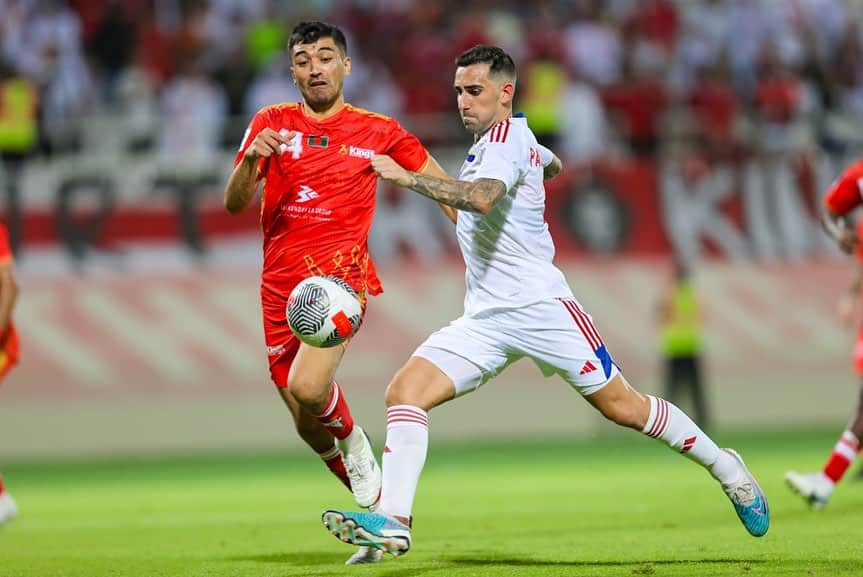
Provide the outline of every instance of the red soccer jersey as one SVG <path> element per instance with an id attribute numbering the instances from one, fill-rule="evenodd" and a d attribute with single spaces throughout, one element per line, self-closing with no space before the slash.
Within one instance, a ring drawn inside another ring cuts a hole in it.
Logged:
<path id="1" fill-rule="evenodd" d="M 370 164 L 372 154 L 386 154 L 410 171 L 422 170 L 430 157 L 418 139 L 399 125 L 394 119 L 348 105 L 332 116 L 320 121 L 305 115 L 303 103 L 287 103 L 267 107 L 259 111 L 251 121 L 236 158 L 235 165 L 241 161 L 247 148 L 262 129 L 268 127 L 276 131 L 294 131 L 298 133 L 280 155 L 261 160 L 260 178 L 265 179 L 261 211 L 264 258 L 262 277 L 262 297 L 275 296 L 282 306 L 292 288 L 303 279 L 316 274 L 338 276 L 362 293 L 379 294 L 382 288 L 367 250 L 367 239 L 375 208 L 377 177 Z"/>
<path id="2" fill-rule="evenodd" d="M 831 186 L 824 199 L 825 206 L 833 213 L 839 215 L 848 214 L 863 202 L 863 159 L 850 165 Z"/>
<path id="3" fill-rule="evenodd" d="M 6 328 L 0 332 L 0 379 L 2 379 L 15 364 L 17 364 L 19 353 L 19 344 L 17 332 L 14 325 L 11 320 Z M 12 253 L 9 244 L 7 230 L 5 225 L 0 222 L 0 266 L 12 265 Z"/>

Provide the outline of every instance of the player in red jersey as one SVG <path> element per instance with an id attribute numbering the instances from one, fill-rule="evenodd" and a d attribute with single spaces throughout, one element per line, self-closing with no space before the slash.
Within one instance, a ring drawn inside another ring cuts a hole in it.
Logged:
<path id="1" fill-rule="evenodd" d="M 863 160 L 859 160 L 849 166 L 831 186 L 824 199 L 825 213 L 824 224 L 827 231 L 842 250 L 849 254 L 853 254 L 860 245 L 860 236 L 854 226 L 848 222 L 848 215 L 863 203 Z"/>
<path id="2" fill-rule="evenodd" d="M 5 226 L 0 222 L 0 381 L 6 376 L 13 366 L 17 364 L 19 351 L 18 335 L 12 320 L 12 313 L 17 298 L 18 290 L 14 270 L 12 254 L 8 240 L 8 234 Z M 0 477 L 0 525 L 14 518 L 17 512 L 17 507 L 11 496 L 5 489 L 2 477 Z"/>
<path id="3" fill-rule="evenodd" d="M 344 347 L 314 348 L 300 342 L 291 331 L 286 318 L 286 302 L 291 291 L 301 280 L 314 275 L 331 275 L 343 279 L 356 290 L 365 309 L 367 296 L 379 294 L 383 289 L 368 252 L 367 239 L 375 207 L 377 176 L 369 161 L 374 154 L 388 154 L 413 170 L 448 178 L 417 138 L 403 128 L 394 119 L 351 106 L 344 101 L 343 80 L 352 70 L 344 35 L 337 27 L 319 22 L 302 22 L 294 28 L 289 40 L 292 77 L 302 96 L 302 102 L 273 105 L 257 112 L 244 135 L 225 193 L 225 206 L 233 214 L 246 208 L 262 182 L 261 223 L 264 257 L 261 291 L 264 325 L 271 377 L 292 414 L 300 437 L 319 454 L 331 471 L 351 489 L 359 506 L 374 507 L 380 494 L 381 474 L 371 447 L 361 428 L 355 424 L 341 387 L 332 379 L 344 353 Z M 365 562 L 381 558 L 378 550 L 370 550 Z"/>
<path id="4" fill-rule="evenodd" d="M 858 254 L 858 275 L 849 292 L 840 303 L 840 313 L 847 319 L 853 318 L 854 302 L 862 298 L 860 282 L 863 277 L 863 248 L 860 243 L 860 238 L 863 233 L 863 221 L 858 220 L 856 226 L 851 224 L 848 219 L 849 215 L 863 203 L 863 160 L 851 164 L 831 186 L 824 199 L 825 209 L 825 228 L 843 251 Z M 792 490 L 801 495 L 814 510 L 820 510 L 826 505 L 836 486 L 858 454 L 863 436 L 863 381 L 861 383 L 858 400 L 850 421 L 841 435 L 821 472 L 811 473 L 799 473 L 795 471 L 788 471 L 785 476 L 786 482 Z M 861 325 L 854 348 L 854 359 L 855 369 L 859 377 L 863 377 L 863 325 Z"/>

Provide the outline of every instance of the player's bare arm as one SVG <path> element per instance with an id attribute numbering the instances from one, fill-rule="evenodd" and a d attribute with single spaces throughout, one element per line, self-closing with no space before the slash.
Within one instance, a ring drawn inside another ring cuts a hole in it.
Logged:
<path id="1" fill-rule="evenodd" d="M 256 191 L 258 180 L 258 161 L 262 158 L 268 158 L 274 155 L 281 154 L 283 145 L 286 147 L 294 137 L 295 132 L 289 132 L 282 134 L 268 127 L 260 131 L 247 149 L 241 162 L 236 166 L 229 179 L 226 187 L 224 199 L 225 207 L 230 213 L 235 214 L 242 212 L 248 205 Z"/>
<path id="2" fill-rule="evenodd" d="M 18 295 L 18 289 L 11 260 L 0 266 L 0 332 L 5 331 L 11 319 L 12 312 Z"/>
<path id="3" fill-rule="evenodd" d="M 845 216 L 836 213 L 827 209 L 822 220 L 825 229 L 828 233 L 837 243 L 841 250 L 849 254 L 854 253 L 859 246 L 860 240 L 855 228 L 849 224 Z"/>
<path id="4" fill-rule="evenodd" d="M 445 180 L 452 179 L 433 157 L 429 155 L 429 161 L 420 173 L 426 175 L 437 177 Z M 454 225 L 457 221 L 457 210 L 454 208 L 441 203 L 438 203 L 444 213 Z"/>
<path id="5" fill-rule="evenodd" d="M 488 214 L 497 202 L 506 192 L 505 183 L 495 179 L 480 179 L 474 182 L 456 180 L 449 178 L 445 179 L 433 176 L 407 171 L 387 155 L 375 155 L 370 162 L 378 176 L 399 186 L 413 190 L 440 203 L 457 209 L 480 214 Z"/>
<path id="6" fill-rule="evenodd" d="M 562 171 L 563 167 L 562 162 L 559 157 L 553 154 L 553 158 L 551 162 L 543 167 L 543 176 L 544 180 L 548 180 L 553 178 L 557 176 Z"/>

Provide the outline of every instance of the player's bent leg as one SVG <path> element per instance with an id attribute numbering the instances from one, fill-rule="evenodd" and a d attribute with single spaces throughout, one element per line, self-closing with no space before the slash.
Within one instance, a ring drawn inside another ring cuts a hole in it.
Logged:
<path id="1" fill-rule="evenodd" d="M 453 382 L 438 366 L 427 359 L 419 356 L 412 356 L 396 374 L 388 386 L 385 395 L 385 402 L 388 407 L 396 405 L 411 405 L 427 411 L 454 398 L 457 391 Z"/>
<path id="2" fill-rule="evenodd" d="M 278 389 L 281 396 L 291 412 L 298 435 L 307 445 L 315 451 L 330 471 L 335 476 L 351 491 L 351 486 L 341 452 L 337 446 L 334 437 L 327 428 L 322 425 L 316 418 L 306 412 L 293 397 L 288 389 L 283 387 Z"/>
<path id="3" fill-rule="evenodd" d="M 640 430 L 645 434 L 661 441 L 669 447 L 702 465 L 719 481 L 745 528 L 754 536 L 764 536 L 769 526 L 769 509 L 765 495 L 737 453 L 730 450 L 722 450 L 679 408 L 663 399 L 649 395 L 642 395 L 633 389 L 621 375 L 617 374 L 602 388 L 586 397 L 604 416 L 617 423 Z"/>
<path id="4" fill-rule="evenodd" d="M 387 390 L 387 437 L 383 460 L 383 475 L 380 500 L 373 513 L 349 513 L 332 510 L 325 513 L 322 519 L 330 532 L 344 541 L 361 546 L 360 550 L 347 561 L 348 565 L 380 560 L 380 552 L 375 553 L 367 548 L 388 552 L 396 556 L 406 553 L 411 544 L 408 524 L 417 485 L 426 457 L 428 442 L 428 414 L 425 410 L 454 397 L 455 391 L 452 381 L 432 363 L 423 358 L 413 357 L 396 375 Z"/>
<path id="5" fill-rule="evenodd" d="M 641 394 L 631 387 L 621 374 L 617 373 L 601 388 L 585 398 L 608 419 L 620 425 L 639 430 L 644 428 L 650 413 L 650 403 L 647 397 Z"/>
<path id="6" fill-rule="evenodd" d="M 343 354 L 343 347 L 320 349 L 303 344 L 299 348 L 287 378 L 287 389 L 305 413 L 310 415 L 335 438 L 340 451 L 349 486 L 359 507 L 372 507 L 380 496 L 381 472 L 368 437 L 362 429 L 355 424 L 344 394 L 339 384 L 332 380 Z"/>
<path id="7" fill-rule="evenodd" d="M 410 527 L 395 518 L 381 513 L 365 512 L 348 512 L 336 510 L 328 510 L 323 513 L 322 518 L 323 523 L 329 532 L 344 542 L 363 547 L 372 547 L 395 556 L 403 555 L 408 552 L 411 546 Z"/>
<path id="8" fill-rule="evenodd" d="M 315 348 L 302 343 L 296 354 L 287 377 L 287 387 L 291 394 L 310 415 L 320 415 L 326 411 L 330 401 L 333 379 L 344 353 L 343 347 L 339 346 L 328 348 Z"/>
<path id="9" fill-rule="evenodd" d="M 731 501 L 740 520 L 751 535 L 758 537 L 763 536 L 769 530 L 770 515 L 768 503 L 764 493 L 738 453 L 731 449 L 722 449 L 726 453 L 733 457 L 738 464 L 741 475 L 737 481 L 722 484 L 723 489 Z"/>
<path id="10" fill-rule="evenodd" d="M 821 510 L 826 506 L 832 494 L 835 484 L 821 472 L 813 473 L 801 473 L 794 471 L 787 471 L 784 478 L 786 483 L 791 490 L 803 498 L 812 510 Z"/>
<path id="11" fill-rule="evenodd" d="M 15 518 L 18 511 L 15 501 L 3 485 L 2 477 L 0 477 L 0 526 Z"/>

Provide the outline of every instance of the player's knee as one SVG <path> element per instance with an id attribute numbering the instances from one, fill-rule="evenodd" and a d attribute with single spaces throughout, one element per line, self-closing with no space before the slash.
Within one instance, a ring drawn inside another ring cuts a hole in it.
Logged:
<path id="1" fill-rule="evenodd" d="M 387 387 L 385 394 L 385 402 L 387 406 L 400 405 L 410 405 L 419 406 L 419 397 L 418 393 L 408 380 L 399 378 L 398 374 Z"/>
<path id="2" fill-rule="evenodd" d="M 410 372 L 403 369 L 397 373 L 388 386 L 385 395 L 385 401 L 387 406 L 402 405 L 410 405 L 418 407 L 428 411 L 433 405 L 427 401 L 427 392 L 420 381 L 411 377 Z"/>
<path id="3" fill-rule="evenodd" d="M 327 389 L 318 382 L 302 375 L 291 375 L 288 381 L 288 388 L 291 394 L 302 407 L 312 414 L 319 414 L 325 406 L 327 399 Z"/>

